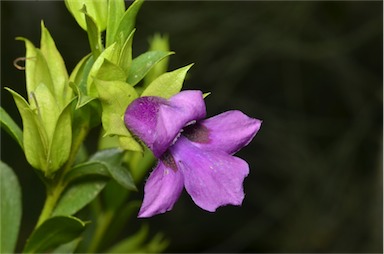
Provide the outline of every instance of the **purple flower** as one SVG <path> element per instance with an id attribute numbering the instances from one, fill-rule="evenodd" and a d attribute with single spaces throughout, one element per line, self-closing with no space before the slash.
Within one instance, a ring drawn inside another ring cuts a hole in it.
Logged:
<path id="1" fill-rule="evenodd" d="M 241 205 L 244 197 L 243 186 L 244 178 L 249 174 L 249 167 L 246 161 L 232 155 L 253 140 L 261 125 L 261 121 L 247 116 L 239 111 L 228 111 L 203 121 L 206 113 L 202 92 L 191 90 L 179 92 L 168 100 L 158 97 L 141 97 L 132 102 L 127 109 L 125 115 L 125 121 L 127 128 L 140 138 L 152 151 L 159 160 L 157 165 L 150 175 L 145 185 L 144 201 L 139 212 L 139 217 L 149 217 L 171 210 L 181 193 L 184 187 L 197 205 L 203 209 L 213 212 L 220 206 L 229 205 Z"/>

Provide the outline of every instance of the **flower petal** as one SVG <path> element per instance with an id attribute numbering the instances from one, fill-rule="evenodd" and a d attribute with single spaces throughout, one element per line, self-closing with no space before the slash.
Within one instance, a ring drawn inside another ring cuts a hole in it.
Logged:
<path id="1" fill-rule="evenodd" d="M 201 91 L 193 90 L 188 91 L 183 91 L 172 97 L 168 100 L 158 97 L 141 97 L 132 102 L 128 107 L 125 113 L 125 125 L 148 146 L 158 159 L 168 148 L 179 134 L 181 130 L 187 123 L 204 118 L 206 113 L 205 105 Z"/>
<path id="2" fill-rule="evenodd" d="M 233 154 L 235 153 L 248 144 L 249 144 L 260 128 L 262 121 L 257 119 L 251 118 L 237 110 L 231 110 L 199 122 L 194 125 L 186 127 L 183 135 L 195 143 L 194 144 L 204 150 L 221 150 L 229 154 Z"/>
<path id="3" fill-rule="evenodd" d="M 208 211 L 214 212 L 218 207 L 226 205 L 241 205 L 244 197 L 243 186 L 244 178 L 249 174 L 249 166 L 244 160 L 230 155 L 222 151 L 212 151 L 202 150 L 197 147 L 182 135 L 177 141 L 175 145 L 170 148 L 170 151 L 173 155 L 180 171 L 184 177 L 184 184 L 187 191 L 198 206 Z"/>
<path id="4" fill-rule="evenodd" d="M 171 210 L 174 204 L 179 197 L 183 189 L 183 176 L 179 171 L 167 166 L 167 164 L 159 160 L 157 167 L 153 170 L 148 179 L 145 185 L 144 190 L 144 199 L 138 215 L 141 218 L 146 217 L 150 217 Z"/>

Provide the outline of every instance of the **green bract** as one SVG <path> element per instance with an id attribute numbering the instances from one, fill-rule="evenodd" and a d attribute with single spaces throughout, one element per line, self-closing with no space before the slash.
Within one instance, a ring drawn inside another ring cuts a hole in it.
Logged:
<path id="1" fill-rule="evenodd" d="M 36 48 L 30 41 L 20 38 L 25 41 L 26 49 L 26 81 L 28 97 L 28 102 L 21 96 L 10 89 L 23 121 L 23 145 L 26 157 L 29 163 L 35 168 L 43 171 L 47 177 L 49 176 L 61 167 L 68 158 L 71 146 L 71 138 L 72 134 L 71 123 L 71 112 L 72 90 L 68 84 L 68 75 L 62 58 L 56 47 L 54 41 L 42 22 L 41 49 Z"/>

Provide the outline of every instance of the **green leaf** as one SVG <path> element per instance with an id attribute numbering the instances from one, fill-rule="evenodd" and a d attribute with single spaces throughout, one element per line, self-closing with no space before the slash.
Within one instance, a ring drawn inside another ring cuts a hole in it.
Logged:
<path id="1" fill-rule="evenodd" d="M 57 217 L 52 217 L 47 220 L 40 226 L 34 231 L 28 240 L 24 249 L 23 253 L 39 253 L 48 252 L 58 246 L 69 242 L 79 237 L 80 234 L 84 231 L 85 227 L 85 223 L 79 219 L 74 217 L 68 216 L 55 216 Z"/>
<path id="2" fill-rule="evenodd" d="M 153 51 L 149 51 L 149 52 L 144 53 L 133 60 L 132 63 L 128 77 L 127 81 L 130 85 L 134 86 L 135 85 L 144 78 L 145 75 L 158 63 L 163 59 L 170 55 L 174 54 L 174 52 Z"/>
<path id="3" fill-rule="evenodd" d="M 129 172 L 126 168 L 122 166 L 122 161 L 124 154 L 124 150 L 118 149 L 107 149 L 98 152 L 90 158 L 90 161 L 94 161 L 103 163 L 106 166 L 114 180 L 127 189 L 132 190 L 137 190 L 132 178 L 131 174 Z"/>
<path id="4" fill-rule="evenodd" d="M 65 106 L 72 97 L 72 91 L 68 85 L 68 74 L 63 60 L 59 52 L 56 47 L 55 43 L 49 32 L 44 25 L 43 20 L 41 23 L 41 52 L 45 59 L 48 66 L 52 80 L 53 86 L 54 96 L 58 102 L 58 103 L 61 108 Z"/>
<path id="5" fill-rule="evenodd" d="M 170 72 L 164 73 L 153 81 L 143 92 L 141 96 L 159 96 L 167 99 L 176 94 L 181 90 L 186 74 L 193 64 L 189 65 Z"/>
<path id="6" fill-rule="evenodd" d="M 106 135 L 115 135 L 130 136 L 130 135 L 124 123 L 123 116 L 126 109 L 131 102 L 138 97 L 138 96 L 134 88 L 128 84 L 124 82 L 118 81 L 107 81 L 95 79 L 95 85 L 97 89 L 101 102 L 103 110 L 102 115 L 102 119 L 103 127 L 106 132 Z"/>
<path id="7" fill-rule="evenodd" d="M 26 76 L 26 81 L 27 93 L 30 97 L 32 91 L 33 93 L 40 84 L 44 84 L 48 88 L 53 95 L 54 93 L 53 83 L 47 62 L 44 56 L 40 50 L 34 47 L 34 45 L 28 40 L 24 38 L 18 37 L 17 39 L 25 42 L 26 50 L 26 62 L 25 66 Z M 32 107 L 34 106 L 34 101 L 29 97 L 29 101 Z"/>
<path id="8" fill-rule="evenodd" d="M 23 143 L 25 154 L 27 160 L 33 167 L 37 169 L 41 169 L 46 168 L 46 152 L 48 148 L 48 139 L 45 133 L 45 130 L 40 126 L 36 115 L 22 96 L 21 96 L 9 88 L 4 88 L 11 93 L 22 118 L 23 124 Z"/>
<path id="9" fill-rule="evenodd" d="M 108 14 L 106 36 L 106 45 L 107 47 L 113 43 L 118 26 L 124 14 L 125 8 L 125 4 L 124 0 L 112 0 L 108 1 Z"/>
<path id="10" fill-rule="evenodd" d="M 111 62 L 106 59 L 104 59 L 104 60 L 96 75 L 96 78 L 101 80 L 108 81 L 125 81 L 126 79 L 126 75 L 122 68 Z"/>
<path id="11" fill-rule="evenodd" d="M 93 64 L 93 61 L 90 65 L 89 60 L 91 58 L 93 58 L 91 53 L 81 59 L 77 64 L 73 70 L 69 78 L 69 81 L 74 82 L 78 87 L 80 84 L 84 79 L 84 73 L 86 68 L 84 67 L 88 66 L 88 74 Z M 86 84 L 86 80 L 85 78 L 85 82 Z"/>
<path id="12" fill-rule="evenodd" d="M 83 179 L 89 176 L 99 176 L 110 177 L 110 174 L 107 168 L 103 163 L 91 161 L 92 162 L 87 162 L 77 165 L 72 169 L 71 169 L 65 177 L 65 181 L 69 183 L 81 179 Z"/>
<path id="13" fill-rule="evenodd" d="M 84 106 L 96 98 L 88 96 L 87 86 L 87 82 L 89 75 L 90 72 L 94 63 L 94 57 L 91 55 L 89 55 L 85 57 L 77 64 L 70 77 L 70 85 L 77 95 L 78 97 L 78 101 L 76 106 L 76 110 Z"/>
<path id="14" fill-rule="evenodd" d="M 127 39 L 122 46 L 121 49 L 118 61 L 119 66 L 123 69 L 127 76 L 131 67 L 132 61 L 132 47 L 133 37 L 135 30 L 135 28 L 128 37 Z"/>
<path id="15" fill-rule="evenodd" d="M 1 230 L 0 239 L 0 253 L 14 253 L 19 231 L 21 219 L 22 209 L 22 204 L 21 189 L 17 177 L 11 168 L 7 165 L 0 161 L 0 179 L 1 183 L 0 187 L 1 193 L 0 225 Z"/>
<path id="16" fill-rule="evenodd" d="M 62 215 L 72 215 L 74 214 L 83 208 L 93 200 L 97 197 L 97 196 L 105 186 L 108 180 L 107 178 L 102 178 L 98 177 L 90 180 L 84 181 L 79 181 L 75 182 L 69 186 L 60 199 L 52 214 L 53 216 Z"/>
<path id="17" fill-rule="evenodd" d="M 169 58 L 165 56 L 165 58 L 159 61 L 147 74 L 144 79 L 144 86 L 143 84 L 144 89 L 155 79 L 159 76 L 167 71 L 168 67 Z M 168 36 L 163 36 L 163 37 L 159 34 L 155 34 L 150 40 L 150 47 L 148 51 L 159 51 L 168 52 L 170 49 Z"/>
<path id="18" fill-rule="evenodd" d="M 23 133 L 19 126 L 18 126 L 4 109 L 0 106 L 0 117 L 1 125 L 4 129 L 20 146 L 23 150 Z"/>
<path id="19" fill-rule="evenodd" d="M 86 20 L 85 19 L 84 14 L 81 10 L 85 4 L 89 16 L 93 18 L 99 30 L 99 31 L 103 31 L 106 27 L 107 23 L 107 16 L 108 12 L 107 11 L 108 5 L 107 0 L 65 0 L 65 4 L 70 12 L 74 17 L 79 25 L 85 30 L 87 30 Z"/>
<path id="20" fill-rule="evenodd" d="M 75 253 L 75 251 L 80 242 L 81 242 L 82 238 L 83 237 L 79 237 L 65 244 L 63 244 L 58 247 L 49 253 L 56 253 L 60 254 L 67 253 Z"/>
<path id="21" fill-rule="evenodd" d="M 88 13 L 85 4 L 82 9 L 83 14 L 84 12 L 87 27 L 88 41 L 89 39 L 90 46 L 92 53 L 95 58 L 95 59 L 100 55 L 103 50 L 103 48 L 101 40 L 101 34 L 95 21 Z"/>
<path id="22" fill-rule="evenodd" d="M 115 34 L 115 39 L 114 41 L 119 43 L 119 45 L 123 45 L 123 44 L 127 39 L 133 30 L 135 26 L 135 22 L 137 14 L 140 8 L 144 1 L 142 0 L 135 0 L 126 11 L 123 16 L 119 24 Z"/>

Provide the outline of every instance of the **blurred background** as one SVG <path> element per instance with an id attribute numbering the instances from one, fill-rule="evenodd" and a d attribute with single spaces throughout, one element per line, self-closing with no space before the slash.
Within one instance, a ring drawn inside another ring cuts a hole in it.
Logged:
<path id="1" fill-rule="evenodd" d="M 135 221 L 124 233 L 134 232 L 141 223 L 148 223 L 152 233 L 162 231 L 171 242 L 166 252 L 351 252 L 374 253 L 383 251 L 383 151 L 383 3 L 379 1 L 315 1 L 282 2 L 250 1 L 239 2 L 229 1 L 146 1 L 138 15 L 134 45 L 134 57 L 147 50 L 149 37 L 158 32 L 169 35 L 171 48 L 177 54 L 170 57 L 170 70 L 194 63 L 183 89 L 198 89 L 212 93 L 206 100 L 209 117 L 230 109 L 238 109 L 250 116 L 264 120 L 262 128 L 251 144 L 237 155 L 249 162 L 251 171 L 244 184 L 246 196 L 242 207 L 222 207 L 215 213 L 206 212 L 197 207 L 185 192 L 172 211 L 149 219 Z M 70 71 L 81 58 L 89 52 L 87 36 L 78 26 L 61 1 L 1 1 L 1 105 L 22 126 L 16 107 L 10 95 L 2 87 L 7 86 L 25 95 L 24 73 L 13 67 L 13 60 L 25 54 L 24 44 L 13 39 L 21 35 L 39 46 L 41 18 L 51 33 Z M 28 165 L 18 145 L 1 130 L 1 159 L 15 169 L 21 182 L 24 196 L 21 245 L 29 234 L 42 207 L 44 192 L 41 182 Z M 88 148 L 94 151 L 98 133 L 96 130 L 87 141 Z"/>

